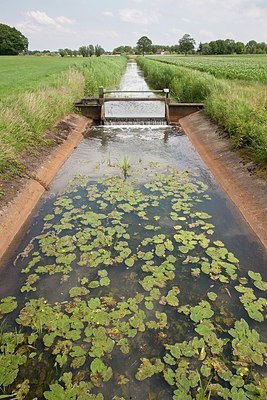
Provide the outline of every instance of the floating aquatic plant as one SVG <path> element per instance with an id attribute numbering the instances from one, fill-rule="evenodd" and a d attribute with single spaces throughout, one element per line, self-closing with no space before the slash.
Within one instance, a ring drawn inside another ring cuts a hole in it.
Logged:
<path id="1" fill-rule="evenodd" d="M 264 319 L 266 300 L 257 293 L 267 288 L 260 274 L 249 270 L 248 277 L 241 276 L 238 260 L 219 238 L 209 214 L 201 210 L 201 201 L 207 200 L 206 186 L 187 173 L 153 164 L 157 170 L 152 173 L 146 170 L 147 182 L 140 184 L 134 180 L 134 170 L 128 180 L 116 175 L 105 176 L 93 182 L 86 177 L 77 177 L 65 193 L 55 200 L 53 212 L 44 217 L 43 229 L 28 244 L 15 261 L 16 268 L 21 267 L 21 290 L 26 298 L 10 296 L 0 301 L 0 316 L 10 322 L 15 315 L 18 334 L 7 325 L 0 334 L 0 384 L 5 396 L 24 399 L 34 398 L 57 399 L 105 399 L 107 382 L 113 385 L 113 393 L 109 393 L 109 398 L 122 399 L 134 375 L 141 385 L 143 380 L 150 379 L 157 374 L 169 384 L 165 398 L 202 400 L 205 396 L 227 399 L 263 399 L 267 383 L 262 371 L 267 356 L 266 347 L 261 338 L 259 326 Z M 234 287 L 245 310 L 257 325 L 252 330 L 247 321 L 238 317 L 239 305 L 232 302 Z M 34 371 L 45 366 L 49 372 L 47 380 L 33 384 Z M 112 359 L 121 360 L 125 368 L 119 375 Z M 45 282 L 52 286 L 51 294 L 47 292 Z M 129 367 L 127 361 L 135 360 Z"/>

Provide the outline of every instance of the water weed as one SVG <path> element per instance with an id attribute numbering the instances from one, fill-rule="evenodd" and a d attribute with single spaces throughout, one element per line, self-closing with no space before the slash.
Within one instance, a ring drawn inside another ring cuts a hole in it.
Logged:
<path id="1" fill-rule="evenodd" d="M 236 399 L 240 397 L 263 400 L 267 386 L 264 370 L 267 354 L 263 326 L 267 305 L 265 295 L 267 285 L 260 273 L 250 270 L 245 275 L 237 258 L 224 244 L 210 214 L 202 210 L 202 203 L 210 201 L 206 185 L 193 174 L 159 164 L 152 169 L 139 163 L 146 179 L 139 182 L 136 170 L 126 179 L 115 171 L 93 181 L 87 176 L 76 177 L 65 192 L 50 200 L 54 207 L 49 214 L 45 214 L 40 229 L 16 257 L 13 267 L 20 271 L 20 291 L 27 294 L 22 298 L 20 294 L 3 298 L 0 303 L 0 314 L 6 321 L 0 336 L 0 386 L 5 396 L 16 395 L 22 399 L 41 398 L 49 399 L 68 398 L 87 398 L 96 399 L 125 398 L 133 389 L 137 397 L 155 397 L 160 391 L 162 398 L 187 399 Z M 44 371 L 40 381 L 33 379 L 40 370 Z M 124 162 L 128 169 L 129 160 L 124 156 Z"/>

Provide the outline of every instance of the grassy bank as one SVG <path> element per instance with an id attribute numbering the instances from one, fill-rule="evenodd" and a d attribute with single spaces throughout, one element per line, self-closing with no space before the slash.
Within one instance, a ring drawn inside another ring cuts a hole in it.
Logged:
<path id="1" fill-rule="evenodd" d="M 267 164 L 267 86 L 256 82 L 254 84 L 243 81 L 238 82 L 224 79 L 219 79 L 210 74 L 182 66 L 170 64 L 148 59 L 140 56 L 137 60 L 140 66 L 143 70 L 147 81 L 150 86 L 155 89 L 160 89 L 164 87 L 169 87 L 173 99 L 180 102 L 204 102 L 206 114 L 221 126 L 229 133 L 234 147 L 246 150 L 252 158 L 266 166 Z"/>
<path id="2" fill-rule="evenodd" d="M 0 76 L 2 76 L 0 88 L 1 97 L 0 104 L 0 178 L 5 178 L 11 175 L 18 175 L 25 171 L 21 156 L 25 150 L 30 151 L 31 147 L 40 144 L 46 144 L 43 138 L 45 131 L 53 126 L 57 120 L 73 110 L 73 103 L 84 95 L 96 95 L 99 86 L 112 87 L 118 83 L 126 64 L 126 59 L 122 57 L 107 57 L 84 59 L 78 59 L 70 61 L 62 59 L 44 58 L 37 58 L 33 57 L 25 58 L 19 57 L 7 58 L 1 57 L 5 62 L 0 64 Z M 10 59 L 10 68 L 5 76 L 5 72 L 8 63 Z M 26 69 L 22 68 L 18 74 L 19 67 L 27 65 Z M 13 70 L 14 79 L 10 79 Z"/>

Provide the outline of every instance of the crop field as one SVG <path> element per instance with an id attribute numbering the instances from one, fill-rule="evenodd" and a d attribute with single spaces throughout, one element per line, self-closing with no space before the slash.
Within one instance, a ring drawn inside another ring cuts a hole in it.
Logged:
<path id="1" fill-rule="evenodd" d="M 267 87 L 265 79 L 267 71 L 267 56 L 236 56 L 228 57 L 208 56 L 204 57 L 196 56 L 187 57 L 183 56 L 172 57 L 160 56 L 156 57 L 138 57 L 138 62 L 144 72 L 146 79 L 150 86 L 156 89 L 169 86 L 173 100 L 180 102 L 203 102 L 205 106 L 205 113 L 230 135 L 234 148 L 244 150 L 250 158 L 255 160 L 263 165 L 267 165 Z"/>
<path id="2" fill-rule="evenodd" d="M 37 144 L 47 144 L 41 140 L 44 134 L 57 120 L 73 110 L 74 102 L 85 95 L 97 95 L 99 86 L 113 87 L 117 84 L 126 65 L 126 58 L 120 57 L 65 58 L 45 57 L 0 57 L 0 150 L 1 154 L 0 165 L 0 178 L 23 173 L 24 166 L 20 158 L 22 152 Z"/>
<path id="3" fill-rule="evenodd" d="M 208 73 L 218 78 L 235 79 L 247 81 L 255 81 L 265 83 L 267 84 L 267 55 L 246 55 L 238 56 L 188 56 L 187 57 L 181 56 L 167 56 L 153 57 L 153 59 L 164 62 Z"/>

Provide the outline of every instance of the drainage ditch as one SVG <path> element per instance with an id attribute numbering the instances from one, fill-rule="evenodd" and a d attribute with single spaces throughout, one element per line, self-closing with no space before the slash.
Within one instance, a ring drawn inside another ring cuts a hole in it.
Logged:
<path id="1" fill-rule="evenodd" d="M 113 125 L 122 118 L 140 120 L 163 118 L 164 110 L 161 103 L 109 102 L 106 111 L 112 125 L 92 127 L 54 180 L 49 193 L 43 201 L 16 253 L 2 270 L 0 316 L 4 318 L 0 343 L 3 350 L 0 379 L 4 394 L 20 393 L 24 399 L 86 398 L 91 399 L 202 399 L 206 395 L 213 399 L 234 398 L 244 393 L 264 400 L 265 383 L 266 331 L 265 316 L 267 283 L 262 280 L 267 254 L 233 204 L 219 187 L 182 130 L 177 126 Z M 145 82 L 135 63 L 130 63 L 121 84 L 122 89 L 147 90 Z"/>

